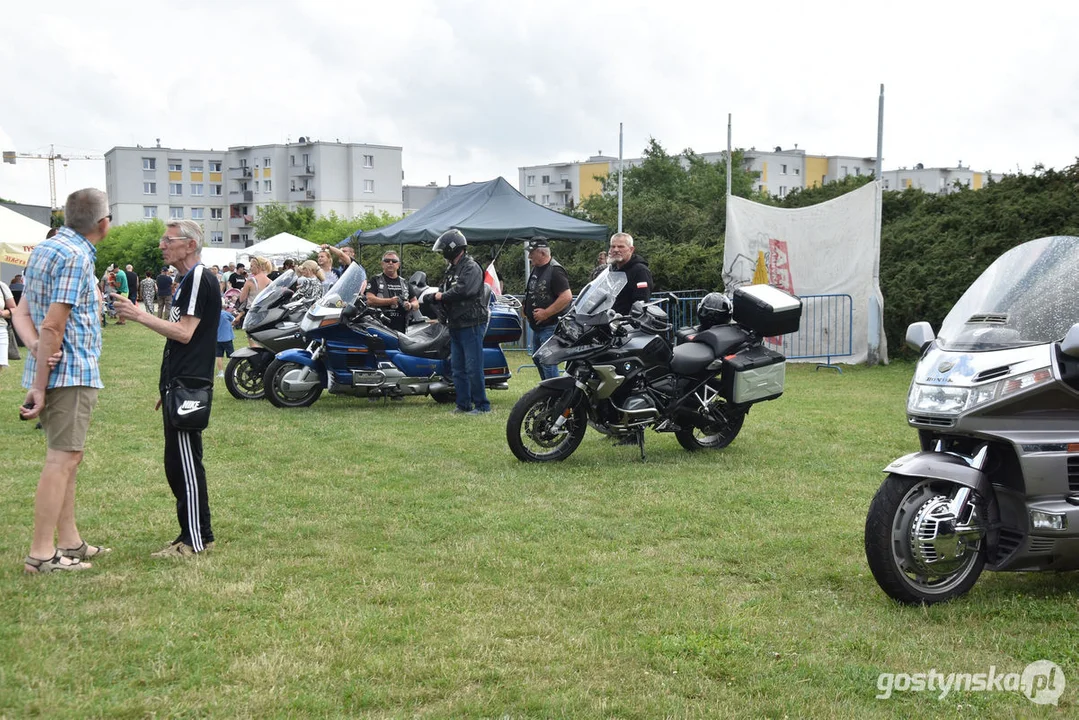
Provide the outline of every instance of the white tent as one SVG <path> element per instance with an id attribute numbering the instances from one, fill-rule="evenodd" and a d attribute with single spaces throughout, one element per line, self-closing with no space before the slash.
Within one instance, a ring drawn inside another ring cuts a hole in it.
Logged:
<path id="1" fill-rule="evenodd" d="M 288 233 L 279 233 L 279 234 L 243 249 L 238 252 L 238 260 L 247 261 L 252 257 L 258 256 L 267 258 L 277 264 L 286 259 L 291 258 L 297 260 L 305 259 L 312 253 L 319 249 L 318 245 Z"/>
<path id="2" fill-rule="evenodd" d="M 32 247 L 44 240 L 49 228 L 45 225 L 3 206 L 0 206 L 0 276 L 5 282 L 26 266 Z"/>

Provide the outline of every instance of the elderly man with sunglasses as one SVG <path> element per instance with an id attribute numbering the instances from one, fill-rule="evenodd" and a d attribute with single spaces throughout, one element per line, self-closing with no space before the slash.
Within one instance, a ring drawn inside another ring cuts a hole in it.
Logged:
<path id="1" fill-rule="evenodd" d="M 381 261 L 382 272 L 370 279 L 366 294 L 366 299 L 369 306 L 379 308 L 386 317 L 390 327 L 399 332 L 404 332 L 407 326 L 409 313 L 418 308 L 418 301 L 414 292 L 400 274 L 400 257 L 395 251 L 389 250 L 383 254 Z"/>
<path id="2" fill-rule="evenodd" d="M 216 346 L 222 299 L 217 279 L 201 262 L 203 231 L 199 224 L 190 220 L 169 221 L 159 245 L 166 263 L 178 269 L 178 278 L 168 319 L 157 318 L 123 297 L 115 296 L 117 313 L 122 317 L 136 321 L 166 338 L 159 380 L 159 398 L 155 409 L 162 407 L 168 389 L 177 378 L 212 387 L 214 377 Z M 166 407 L 163 416 L 165 446 L 164 461 L 166 478 L 176 499 L 176 512 L 180 527 L 180 534 L 161 550 L 150 554 L 154 557 L 178 557 L 193 556 L 211 549 L 214 543 L 208 499 L 201 430 L 177 428 Z"/>

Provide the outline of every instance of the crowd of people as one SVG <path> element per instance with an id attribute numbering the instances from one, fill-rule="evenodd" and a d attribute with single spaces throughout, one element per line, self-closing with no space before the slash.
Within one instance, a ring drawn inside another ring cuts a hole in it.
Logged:
<path id="1" fill-rule="evenodd" d="M 293 270 L 297 275 L 296 294 L 316 300 L 329 290 L 355 261 L 353 249 L 322 245 L 315 260 L 286 261 L 278 271 L 267 258 L 254 257 L 245 263 L 206 267 L 201 261 L 203 230 L 191 220 L 170 220 L 159 243 L 165 265 L 139 279 L 132 266 L 110 265 L 100 279 L 95 274 L 96 247 L 112 226 L 105 192 L 89 187 L 70 194 L 65 205 L 65 226 L 52 232 L 32 252 L 24 275 L 14 277 L 10 287 L 0 282 L 0 319 L 11 325 L 28 351 L 22 379 L 28 394 L 19 410 L 22 420 L 37 420 L 45 432 L 47 449 L 35 497 L 33 534 L 23 568 L 28 573 L 83 570 L 111 549 L 86 542 L 75 523 L 75 483 L 99 390 L 103 388 L 100 367 L 102 327 L 112 317 L 117 325 L 135 322 L 165 337 L 155 409 L 163 414 L 164 472 L 175 499 L 179 534 L 151 556 L 188 558 L 214 547 L 201 432 L 208 423 L 215 368 L 220 377 L 224 359 L 233 353 L 234 327 L 240 325 L 248 304 L 282 272 Z M 483 414 L 491 412 L 483 377 L 483 340 L 489 319 L 489 291 L 480 265 L 469 255 L 467 237 L 457 229 L 442 234 L 432 248 L 447 260 L 447 272 L 433 300 L 441 305 L 451 340 L 451 360 L 456 399 L 455 414 Z M 527 247 L 531 267 L 524 298 L 524 316 L 532 330 L 532 354 L 551 336 L 573 297 L 566 270 L 552 257 L 548 241 L 536 238 Z M 402 277 L 400 255 L 390 249 L 381 255 L 380 268 L 361 289 L 369 306 L 380 309 L 390 327 L 403 332 L 418 309 L 416 293 Z M 615 312 L 626 313 L 635 300 L 649 298 L 652 280 L 646 263 L 634 253 L 633 237 L 619 232 L 611 238 L 608 253 L 601 253 L 594 277 L 608 265 L 627 274 L 629 282 L 614 303 Z M 0 332 L 0 370 L 7 364 L 10 341 L 7 332 Z M 556 376 L 559 368 L 536 364 L 542 380 Z"/>

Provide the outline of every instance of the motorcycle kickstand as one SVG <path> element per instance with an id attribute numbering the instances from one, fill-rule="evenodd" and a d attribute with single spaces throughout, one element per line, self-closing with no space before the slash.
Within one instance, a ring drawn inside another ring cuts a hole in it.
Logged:
<path id="1" fill-rule="evenodd" d="M 639 448 L 640 454 L 640 459 L 643 463 L 646 459 L 644 447 L 644 431 L 641 427 L 636 430 L 636 438 L 637 444 Z"/>

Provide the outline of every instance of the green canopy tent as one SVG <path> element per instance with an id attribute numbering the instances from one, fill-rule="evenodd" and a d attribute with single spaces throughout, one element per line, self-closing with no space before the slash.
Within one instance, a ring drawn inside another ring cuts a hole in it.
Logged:
<path id="1" fill-rule="evenodd" d="M 432 244 L 444 231 L 454 228 L 461 230 L 470 243 L 498 243 L 542 237 L 555 240 L 608 240 L 608 226 L 576 219 L 529 201 L 502 177 L 490 181 L 445 187 L 427 206 L 389 226 L 369 231 L 359 231 L 338 244 L 342 246 L 355 241 L 360 245 Z"/>

